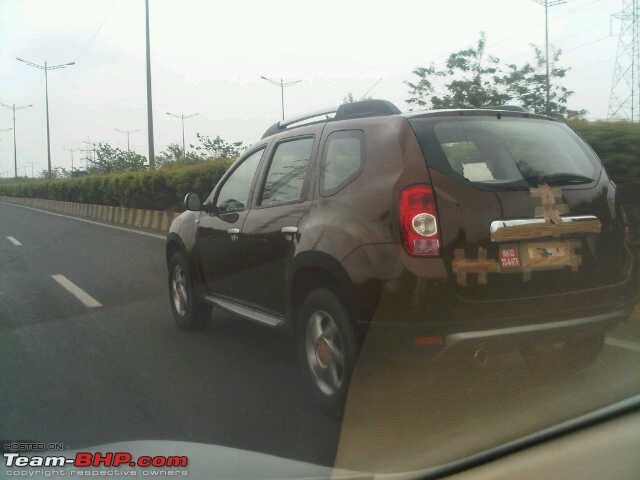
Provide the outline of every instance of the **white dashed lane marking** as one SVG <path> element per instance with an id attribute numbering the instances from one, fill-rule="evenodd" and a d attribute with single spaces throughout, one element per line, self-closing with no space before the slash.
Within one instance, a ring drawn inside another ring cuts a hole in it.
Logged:
<path id="1" fill-rule="evenodd" d="M 12 236 L 6 236 L 7 240 L 13 244 L 15 246 L 22 246 L 22 243 Z"/>
<path id="2" fill-rule="evenodd" d="M 78 299 L 82 303 L 87 307 L 92 308 L 101 307 L 102 304 L 63 275 L 61 274 L 55 274 L 50 276 L 59 284 Z"/>
<path id="3" fill-rule="evenodd" d="M 617 347 L 636 352 L 640 353 L 640 343 L 624 340 L 619 339 L 612 337 L 606 337 L 605 342 L 608 345 Z"/>

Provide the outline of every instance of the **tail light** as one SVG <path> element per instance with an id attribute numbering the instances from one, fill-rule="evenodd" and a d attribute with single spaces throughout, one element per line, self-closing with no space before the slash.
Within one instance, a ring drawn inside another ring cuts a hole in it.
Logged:
<path id="1" fill-rule="evenodd" d="M 440 252 L 440 240 L 434 194 L 431 188 L 425 185 L 412 185 L 401 192 L 399 205 L 401 234 L 404 247 L 408 254 L 416 256 L 438 256 Z"/>

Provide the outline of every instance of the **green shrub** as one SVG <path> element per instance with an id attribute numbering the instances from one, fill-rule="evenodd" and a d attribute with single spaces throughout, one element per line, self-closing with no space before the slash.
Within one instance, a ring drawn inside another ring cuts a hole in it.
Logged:
<path id="1" fill-rule="evenodd" d="M 602 160 L 609 174 L 616 183 L 621 186 L 625 196 L 640 201 L 640 124 L 620 121 L 613 122 L 607 121 L 597 121 L 573 120 L 568 124 L 587 141 L 597 153 Z"/>
<path id="2" fill-rule="evenodd" d="M 195 164 L 179 166 L 173 165 L 154 170 L 122 171 L 108 174 L 69 178 L 24 180 L 0 183 L 0 195 L 43 198 L 55 200 L 149 209 L 181 209 L 183 196 L 190 191 L 196 192 L 204 199 L 232 162 L 229 158 Z"/>

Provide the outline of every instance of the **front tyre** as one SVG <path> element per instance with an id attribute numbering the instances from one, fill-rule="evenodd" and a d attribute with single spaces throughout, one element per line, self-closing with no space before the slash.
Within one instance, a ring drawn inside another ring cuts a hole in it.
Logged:
<path id="1" fill-rule="evenodd" d="M 193 280 L 187 257 L 183 252 L 177 252 L 172 255 L 169 261 L 168 267 L 169 271 L 169 295 L 172 312 L 177 325 L 179 328 L 187 330 L 201 329 L 211 314 L 211 310 L 210 306 L 198 298 L 194 289 Z"/>
<path id="2" fill-rule="evenodd" d="M 325 289 L 317 289 L 309 293 L 298 312 L 298 319 L 296 334 L 299 361 L 307 387 L 313 397 L 327 413 L 338 417 L 341 413 L 346 397 L 352 372 L 355 365 L 358 348 L 356 336 L 348 311 L 339 299 L 332 291 Z"/>

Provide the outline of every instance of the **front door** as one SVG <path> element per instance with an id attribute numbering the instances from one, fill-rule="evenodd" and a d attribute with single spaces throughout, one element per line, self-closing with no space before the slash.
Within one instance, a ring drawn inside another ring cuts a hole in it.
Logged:
<path id="1" fill-rule="evenodd" d="M 244 238 L 241 231 L 247 215 L 252 188 L 260 161 L 265 149 L 261 148 L 245 157 L 224 180 L 221 186 L 210 201 L 213 205 L 210 213 L 204 211 L 200 213 L 197 235 L 197 247 L 208 291 L 216 295 L 234 298 L 241 297 L 244 286 L 241 278 L 246 269 L 243 264 L 245 257 L 243 253 Z"/>

